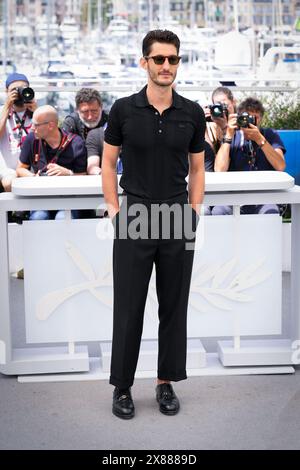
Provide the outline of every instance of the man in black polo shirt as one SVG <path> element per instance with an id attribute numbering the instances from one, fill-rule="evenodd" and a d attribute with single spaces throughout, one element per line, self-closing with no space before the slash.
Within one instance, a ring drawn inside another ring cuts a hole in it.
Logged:
<path id="1" fill-rule="evenodd" d="M 185 225 L 186 213 L 195 230 L 198 217 L 197 213 L 203 198 L 204 186 L 204 144 L 205 122 L 204 114 L 200 106 L 178 95 L 172 87 L 180 60 L 179 53 L 180 42 L 178 37 L 170 31 L 155 30 L 148 33 L 143 41 L 143 56 L 140 63 L 148 75 L 148 85 L 138 93 L 116 101 L 111 110 L 106 132 L 102 165 L 103 190 L 109 213 L 116 229 L 113 258 L 114 284 L 114 319 L 110 383 L 115 386 L 113 397 L 113 414 L 126 420 L 134 416 L 134 408 L 130 388 L 133 384 L 142 333 L 144 310 L 153 263 L 156 267 L 156 286 L 159 305 L 159 351 L 156 396 L 161 413 L 175 415 L 179 409 L 179 402 L 170 382 L 186 379 L 186 318 L 194 249 L 187 249 L 188 245 L 194 246 L 195 234 L 176 236 L 177 229 Z M 120 209 L 117 192 L 116 164 L 121 145 L 123 169 L 120 185 L 124 190 L 125 195 Z M 164 231 L 164 218 L 170 222 L 168 237 Z M 158 217 L 153 215 L 158 206 L 162 211 Z M 189 174 L 188 193 L 185 177 Z M 141 217 L 135 217 L 134 213 L 140 213 Z"/>

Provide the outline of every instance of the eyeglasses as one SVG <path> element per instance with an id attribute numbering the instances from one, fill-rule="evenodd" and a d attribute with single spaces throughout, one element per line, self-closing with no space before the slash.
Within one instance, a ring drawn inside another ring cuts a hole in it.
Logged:
<path id="1" fill-rule="evenodd" d="M 157 65 L 163 65 L 166 59 L 167 59 L 170 65 L 177 65 L 181 59 L 181 56 L 174 55 L 166 56 L 161 55 L 158 55 L 154 56 L 144 56 L 145 60 L 153 59 L 154 63 Z"/>
<path id="2" fill-rule="evenodd" d="M 37 128 L 41 126 L 49 123 L 51 121 L 44 121 L 46 122 L 38 123 L 32 122 L 32 127 L 33 125 L 36 129 Z"/>

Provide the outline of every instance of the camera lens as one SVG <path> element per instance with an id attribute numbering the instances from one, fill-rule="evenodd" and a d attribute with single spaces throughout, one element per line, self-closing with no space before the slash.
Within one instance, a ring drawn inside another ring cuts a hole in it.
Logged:
<path id="1" fill-rule="evenodd" d="M 224 117 L 228 118 L 228 112 L 226 104 L 220 103 L 216 103 L 209 106 L 209 109 L 210 107 L 212 117 L 217 118 L 224 118 Z"/>
<path id="2" fill-rule="evenodd" d="M 250 117 L 248 113 L 245 112 L 237 116 L 237 125 L 240 127 L 245 128 L 250 127 L 248 126 L 250 121 L 249 122 L 249 117 Z"/>
<path id="3" fill-rule="evenodd" d="M 34 98 L 35 94 L 33 89 L 29 87 L 28 87 L 21 89 L 21 93 L 20 93 L 22 98 L 25 103 L 31 102 Z"/>
<path id="4" fill-rule="evenodd" d="M 211 105 L 210 110 L 211 108 L 211 114 L 213 117 L 218 118 L 223 117 L 223 108 L 222 104 L 213 104 L 215 105 Z"/>
<path id="5" fill-rule="evenodd" d="M 255 125 L 256 125 L 257 121 L 256 123 L 256 116 L 249 115 L 249 123 Z"/>

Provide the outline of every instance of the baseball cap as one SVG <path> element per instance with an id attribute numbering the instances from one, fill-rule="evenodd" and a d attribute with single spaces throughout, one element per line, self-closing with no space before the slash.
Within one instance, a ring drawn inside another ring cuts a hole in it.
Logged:
<path id="1" fill-rule="evenodd" d="M 29 85 L 29 81 L 28 79 L 25 75 L 20 73 L 15 72 L 13 73 L 9 74 L 6 80 L 6 88 L 8 88 L 10 84 L 16 81 L 23 81 L 28 83 Z"/>

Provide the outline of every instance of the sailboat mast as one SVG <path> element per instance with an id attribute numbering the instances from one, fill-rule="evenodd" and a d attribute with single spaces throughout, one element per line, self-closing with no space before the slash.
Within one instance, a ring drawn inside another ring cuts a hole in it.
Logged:
<path id="1" fill-rule="evenodd" d="M 239 24 L 238 7 L 238 2 L 237 0 L 233 0 L 233 4 L 234 18 L 234 27 L 235 31 L 239 32 Z"/>
<path id="2" fill-rule="evenodd" d="M 102 30 L 102 0 L 98 0 L 97 5 L 97 15 L 98 31 L 100 36 L 101 36 Z"/>
<path id="3" fill-rule="evenodd" d="M 149 26 L 149 30 L 152 30 L 153 28 L 153 2 L 152 0 L 148 0 L 148 12 Z"/>
<path id="4" fill-rule="evenodd" d="M 3 44 L 4 48 L 3 53 L 3 68 L 4 74 L 6 77 L 7 71 L 7 67 L 8 47 L 8 0 L 5 0 L 3 4 Z"/>

